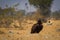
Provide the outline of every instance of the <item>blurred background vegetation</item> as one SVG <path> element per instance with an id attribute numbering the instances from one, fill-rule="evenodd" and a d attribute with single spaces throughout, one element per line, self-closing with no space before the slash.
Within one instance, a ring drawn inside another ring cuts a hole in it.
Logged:
<path id="1" fill-rule="evenodd" d="M 2 9 L 0 6 L 0 27 L 7 27 L 7 29 L 10 25 L 10 24 L 14 22 L 14 20 L 18 20 L 19 24 L 21 25 L 21 24 L 24 20 L 24 18 L 27 22 L 28 18 L 30 20 L 36 20 L 40 18 L 44 19 L 47 18 L 45 19 L 52 18 L 56 20 L 60 20 L 60 10 L 53 12 L 51 12 L 50 8 L 51 10 L 51 5 L 53 1 L 54 0 L 39 0 L 33 1 L 35 0 L 29 0 L 30 4 L 35 6 L 37 9 L 35 12 L 30 12 L 26 14 L 25 15 L 26 11 L 24 10 L 17 10 L 17 12 L 15 7 L 16 7 L 20 4 L 18 3 L 16 4 L 11 7 L 7 7 L 9 6 L 6 4 L 6 8 Z"/>

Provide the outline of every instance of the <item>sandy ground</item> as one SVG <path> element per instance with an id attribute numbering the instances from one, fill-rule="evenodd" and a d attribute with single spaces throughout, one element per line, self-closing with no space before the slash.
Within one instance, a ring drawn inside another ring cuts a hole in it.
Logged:
<path id="1" fill-rule="evenodd" d="M 28 23 L 22 26 L 25 26 L 25 29 L 24 30 L 20 30 L 12 28 L 8 29 L 10 28 L 0 28 L 0 33 L 1 31 L 0 36 L 0 40 L 60 40 L 60 20 L 54 20 L 56 21 L 52 21 L 52 25 L 47 23 L 43 23 L 44 28 L 43 29 L 39 34 L 31 34 L 30 31 L 33 24 L 32 23 L 32 22 L 28 24 Z M 35 22 L 34 21 L 34 23 L 35 23 Z"/>

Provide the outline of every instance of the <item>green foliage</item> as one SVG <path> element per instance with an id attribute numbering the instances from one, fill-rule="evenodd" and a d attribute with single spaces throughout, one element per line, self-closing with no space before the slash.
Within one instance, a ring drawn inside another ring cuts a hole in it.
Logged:
<path id="1" fill-rule="evenodd" d="M 54 0 L 29 0 L 30 4 L 35 6 L 40 9 L 42 15 L 45 16 L 49 16 L 50 14 L 49 15 L 50 11 L 51 5 L 53 1 Z"/>
<path id="2" fill-rule="evenodd" d="M 29 0 L 30 4 L 32 4 L 36 6 L 46 6 L 50 7 L 53 0 Z"/>

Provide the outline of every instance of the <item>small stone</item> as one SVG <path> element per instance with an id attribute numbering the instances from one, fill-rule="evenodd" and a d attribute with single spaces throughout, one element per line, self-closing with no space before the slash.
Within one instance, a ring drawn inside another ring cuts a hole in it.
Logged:
<path id="1" fill-rule="evenodd" d="M 16 39 L 19 40 L 19 38 Z"/>
<path id="2" fill-rule="evenodd" d="M 8 32 L 11 34 L 13 34 L 13 32 L 11 31 Z"/>
<path id="3" fill-rule="evenodd" d="M 10 37 L 9 34 L 8 37 Z"/>
<path id="4" fill-rule="evenodd" d="M 57 29 L 57 32 L 60 32 L 60 29 Z"/>
<path id="5" fill-rule="evenodd" d="M 19 34 L 19 32 L 16 33 Z"/>

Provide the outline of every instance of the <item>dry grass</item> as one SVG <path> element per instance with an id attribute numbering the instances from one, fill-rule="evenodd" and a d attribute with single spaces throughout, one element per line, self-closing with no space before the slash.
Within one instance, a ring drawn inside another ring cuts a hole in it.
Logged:
<path id="1" fill-rule="evenodd" d="M 52 20 L 52 25 L 48 25 L 47 23 L 43 23 L 44 28 L 43 29 L 39 34 L 30 34 L 30 31 L 33 24 L 37 22 L 36 21 L 28 20 L 26 20 L 28 21 L 24 23 L 23 21 L 22 26 L 23 28 L 24 26 L 24 30 L 20 30 L 13 28 L 8 29 L 4 28 L 0 28 L 0 31 L 4 32 L 4 34 L 0 34 L 0 40 L 60 40 L 60 20 Z"/>

